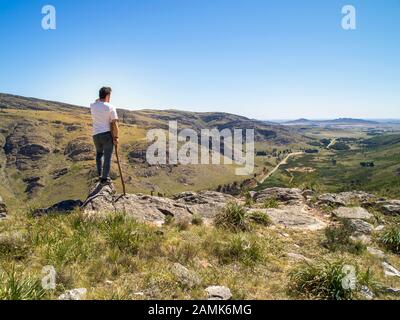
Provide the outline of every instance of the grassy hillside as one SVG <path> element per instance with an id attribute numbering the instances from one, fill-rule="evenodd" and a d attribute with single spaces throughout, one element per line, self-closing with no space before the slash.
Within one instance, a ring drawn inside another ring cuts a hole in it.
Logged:
<path id="1" fill-rule="evenodd" d="M 0 165 L 0 174 L 2 178 L 0 185 L 0 193 L 11 208 L 17 208 L 21 205 L 28 206 L 46 206 L 65 199 L 85 199 L 88 188 L 94 177 L 94 156 L 91 138 L 91 118 L 88 108 L 31 98 L 0 94 Z M 133 111 L 118 109 L 121 122 L 121 159 L 123 171 L 127 185 L 127 191 L 131 193 L 149 193 L 170 195 L 187 190 L 197 191 L 207 189 L 216 189 L 218 186 L 242 181 L 251 177 L 239 177 L 235 175 L 235 165 L 159 166 L 149 166 L 142 160 L 147 145 L 146 138 L 147 130 L 153 128 L 167 129 L 169 120 L 178 121 L 180 128 L 187 127 L 198 131 L 203 128 L 255 128 L 258 149 L 286 148 L 303 142 L 304 138 L 293 130 L 280 126 L 271 126 L 239 116 L 222 113 L 196 113 L 171 110 L 163 111 L 143 110 Z M 264 167 L 271 168 L 276 162 L 274 158 L 267 161 L 262 157 L 257 157 L 255 173 L 260 173 Z M 121 190 L 117 167 L 114 161 L 112 176 L 118 189 Z"/>

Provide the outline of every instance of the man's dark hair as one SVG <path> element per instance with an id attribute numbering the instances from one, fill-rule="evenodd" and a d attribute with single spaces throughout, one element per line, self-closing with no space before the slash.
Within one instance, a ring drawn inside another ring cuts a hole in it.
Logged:
<path id="1" fill-rule="evenodd" d="M 102 87 L 99 92 L 99 98 L 103 100 L 104 99 L 110 94 L 111 94 L 112 90 L 110 87 Z"/>

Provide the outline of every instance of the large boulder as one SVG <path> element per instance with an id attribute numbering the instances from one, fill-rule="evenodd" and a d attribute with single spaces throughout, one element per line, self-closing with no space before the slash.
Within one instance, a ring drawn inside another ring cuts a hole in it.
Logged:
<path id="1" fill-rule="evenodd" d="M 357 219 L 366 220 L 370 219 L 374 216 L 365 209 L 361 207 L 339 207 L 339 208 L 333 211 L 333 215 L 337 217 L 337 218 L 350 219 Z"/>
<path id="2" fill-rule="evenodd" d="M 348 205 L 355 202 L 361 203 L 359 204 L 363 205 L 372 204 L 378 199 L 375 195 L 362 191 L 350 191 L 348 192 L 342 192 L 339 194 L 344 200 L 347 206 Z"/>
<path id="3" fill-rule="evenodd" d="M 227 203 L 236 201 L 234 197 L 230 195 L 222 193 L 211 191 L 207 191 L 198 193 L 190 192 L 185 192 L 178 195 L 173 198 L 179 204 L 185 205 L 188 210 L 192 213 L 200 216 L 206 219 L 212 219 Z"/>
<path id="4" fill-rule="evenodd" d="M 162 225 L 165 221 L 167 216 L 175 217 L 179 219 L 184 218 L 191 217 L 191 214 L 183 204 L 178 204 L 173 200 L 165 198 L 138 194 L 117 195 L 115 189 L 112 184 L 103 185 L 99 184 L 94 187 L 89 196 L 82 206 L 84 213 L 91 216 L 107 215 L 111 213 L 124 213 L 131 217 L 140 221 L 153 223 L 157 225 Z"/>
<path id="5" fill-rule="evenodd" d="M 389 201 L 384 201 L 378 202 L 378 204 L 384 214 L 391 215 L 400 215 L 400 200 L 387 200 Z"/>
<path id="6" fill-rule="evenodd" d="M 341 206 L 345 206 L 346 204 L 344 199 L 339 194 L 327 193 L 325 194 L 323 194 L 317 197 L 318 202 L 316 202 L 320 205 L 324 205 Z"/>
<path id="7" fill-rule="evenodd" d="M 8 212 L 7 210 L 7 206 L 6 205 L 0 195 L 0 219 L 6 217 Z"/>
<path id="8" fill-rule="evenodd" d="M 275 187 L 273 188 L 268 188 L 258 192 L 255 194 L 254 199 L 258 202 L 264 202 L 267 200 L 274 199 L 287 204 L 299 204 L 303 203 L 305 199 L 302 194 L 302 190 L 295 188 L 281 188 Z"/>
<path id="9" fill-rule="evenodd" d="M 232 294 L 229 288 L 224 286 L 210 286 L 205 289 L 205 290 L 207 294 L 208 300 L 229 300 L 232 298 Z"/>
<path id="10" fill-rule="evenodd" d="M 318 204 L 320 205 L 322 204 L 336 206 L 347 206 L 352 204 L 357 203 L 361 205 L 366 205 L 373 204 L 378 198 L 372 194 L 367 193 L 362 191 L 351 191 L 349 192 L 333 193 L 329 193 L 323 194 L 317 197 Z"/>
<path id="11" fill-rule="evenodd" d="M 356 235 L 363 234 L 371 234 L 374 229 L 374 226 L 367 222 L 363 220 L 359 219 L 350 219 L 350 225 Z"/>
<path id="12" fill-rule="evenodd" d="M 398 270 L 394 267 L 388 263 L 386 262 L 382 262 L 382 266 L 384 271 L 384 275 L 387 277 L 400 277 L 400 271 Z"/>
<path id="13" fill-rule="evenodd" d="M 42 209 L 38 209 L 33 212 L 33 216 L 35 217 L 39 217 L 55 213 L 58 214 L 63 214 L 69 213 L 80 207 L 82 205 L 82 201 L 80 200 L 66 200 L 55 204 L 47 208 Z"/>
<path id="14" fill-rule="evenodd" d="M 256 211 L 260 211 L 266 213 L 270 218 L 274 224 L 281 225 L 288 228 L 302 230 L 318 230 L 326 228 L 326 223 L 318 216 L 319 214 L 316 210 L 312 209 L 305 205 L 302 206 L 284 206 L 277 209 L 274 208 L 270 209 L 255 209 L 249 210 L 249 213 Z"/>

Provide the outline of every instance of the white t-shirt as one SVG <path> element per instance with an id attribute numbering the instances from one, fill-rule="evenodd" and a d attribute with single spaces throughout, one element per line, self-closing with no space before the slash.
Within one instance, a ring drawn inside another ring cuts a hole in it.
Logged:
<path id="1" fill-rule="evenodd" d="M 107 132 L 111 130 L 111 124 L 110 126 L 112 120 L 118 120 L 118 116 L 115 107 L 109 103 L 105 102 L 97 101 L 99 102 L 92 103 L 90 106 L 93 123 L 93 136 L 102 133 Z"/>

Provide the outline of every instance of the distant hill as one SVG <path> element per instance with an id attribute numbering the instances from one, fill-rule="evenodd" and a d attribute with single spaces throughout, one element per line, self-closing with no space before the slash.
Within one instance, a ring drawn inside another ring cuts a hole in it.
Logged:
<path id="1" fill-rule="evenodd" d="M 283 145 L 302 140 L 303 139 L 296 131 L 276 123 L 266 123 L 262 121 L 247 118 L 242 116 L 220 112 L 205 112 L 205 113 L 174 110 L 153 110 L 149 109 L 137 110 L 118 109 L 120 120 L 127 124 L 136 125 L 146 129 L 155 128 L 168 129 L 168 121 L 178 121 L 179 127 L 200 130 L 206 128 L 217 128 L 220 130 L 227 128 L 232 129 L 236 128 L 241 129 L 255 129 L 255 137 L 257 141 L 269 141 L 273 140 L 275 143 Z M 0 109 L 30 110 L 39 111 L 51 111 L 69 114 L 79 116 L 89 116 L 89 109 L 85 107 L 64 103 L 14 95 L 0 93 Z"/>
<path id="2" fill-rule="evenodd" d="M 400 135 L 398 134 L 390 134 L 386 135 L 383 135 L 363 140 L 363 144 L 368 147 L 372 148 L 376 147 L 389 146 L 393 145 L 400 144 Z"/>
<path id="3" fill-rule="evenodd" d="M 370 120 L 359 119 L 349 118 L 341 118 L 329 120 L 311 120 L 303 118 L 299 119 L 282 123 L 284 125 L 302 125 L 319 126 L 340 125 L 375 125 L 379 124 L 379 122 Z"/>

